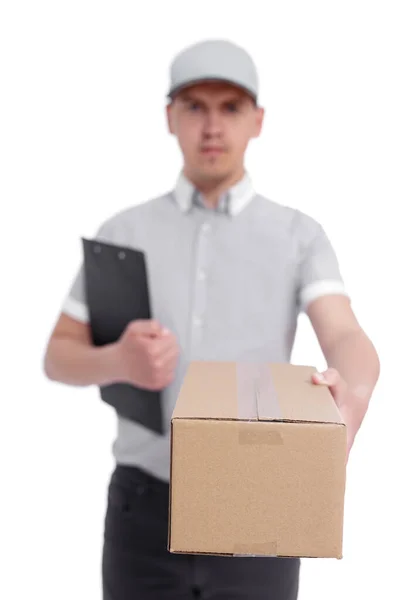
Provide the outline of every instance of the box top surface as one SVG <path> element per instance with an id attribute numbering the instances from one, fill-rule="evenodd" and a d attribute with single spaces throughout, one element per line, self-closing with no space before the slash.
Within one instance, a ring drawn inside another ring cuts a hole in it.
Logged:
<path id="1" fill-rule="evenodd" d="M 314 367 L 284 363 L 274 363 L 194 361 L 189 364 L 172 418 L 273 421 L 307 422 L 343 424 L 343 420 L 328 387 L 314 384 L 311 380 L 311 374 L 317 371 Z"/>

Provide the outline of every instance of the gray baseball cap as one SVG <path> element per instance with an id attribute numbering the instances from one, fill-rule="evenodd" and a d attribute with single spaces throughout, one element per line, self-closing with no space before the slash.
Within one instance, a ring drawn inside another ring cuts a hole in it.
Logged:
<path id="1" fill-rule="evenodd" d="M 170 86 L 168 94 L 169 99 L 181 90 L 197 83 L 212 81 L 220 81 L 232 84 L 243 89 L 257 101 L 259 90 L 258 76 L 256 66 L 247 51 L 232 42 L 224 40 L 207 40 L 190 46 L 181 51 L 174 59 L 170 68 Z"/>

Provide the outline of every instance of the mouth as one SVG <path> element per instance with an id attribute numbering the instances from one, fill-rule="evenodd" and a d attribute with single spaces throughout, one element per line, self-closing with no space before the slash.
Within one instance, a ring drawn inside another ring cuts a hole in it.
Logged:
<path id="1" fill-rule="evenodd" d="M 205 147 L 201 149 L 201 154 L 205 155 L 206 156 L 217 156 L 221 155 L 224 151 L 224 149 L 219 147 Z"/>

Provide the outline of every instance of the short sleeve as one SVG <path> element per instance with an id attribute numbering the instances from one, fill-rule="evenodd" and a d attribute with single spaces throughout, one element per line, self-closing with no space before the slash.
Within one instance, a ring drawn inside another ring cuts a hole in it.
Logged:
<path id="1" fill-rule="evenodd" d="M 322 226 L 318 223 L 310 219 L 311 227 L 307 227 L 307 242 L 303 244 L 303 251 L 300 252 L 300 258 L 298 268 L 298 286 L 297 290 L 298 294 L 297 299 L 300 312 L 305 312 L 308 306 L 311 302 L 319 297 L 332 294 L 349 296 L 341 272 L 337 256 L 331 242 Z"/>
<path id="2" fill-rule="evenodd" d="M 62 305 L 62 312 L 75 319 L 83 323 L 87 323 L 89 320 L 89 316 L 86 298 L 84 266 L 82 261 Z M 99 227 L 94 237 L 96 239 L 108 242 L 113 241 L 113 232 L 112 221 L 108 220 Z"/>

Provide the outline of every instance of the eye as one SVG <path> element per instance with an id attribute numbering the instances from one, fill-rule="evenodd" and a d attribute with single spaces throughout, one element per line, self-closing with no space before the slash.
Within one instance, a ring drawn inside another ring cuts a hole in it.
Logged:
<path id="1" fill-rule="evenodd" d="M 200 108 L 200 104 L 196 102 L 190 102 L 188 106 L 190 111 L 195 112 L 199 110 Z"/>
<path id="2" fill-rule="evenodd" d="M 227 112 L 234 113 L 238 112 L 238 105 L 234 102 L 230 102 L 232 103 L 227 103 L 226 107 L 227 111 Z"/>

